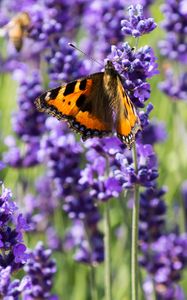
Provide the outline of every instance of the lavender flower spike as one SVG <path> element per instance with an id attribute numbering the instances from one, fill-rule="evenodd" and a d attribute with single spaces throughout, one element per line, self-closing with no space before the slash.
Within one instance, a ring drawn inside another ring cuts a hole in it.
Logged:
<path id="1" fill-rule="evenodd" d="M 121 21 L 122 28 L 122 32 L 126 35 L 130 35 L 134 37 L 139 37 L 150 32 L 156 28 L 156 23 L 155 23 L 153 18 L 145 18 L 143 14 L 143 7 L 139 4 L 138 4 L 135 6 L 132 5 L 128 8 L 129 20 L 126 19 Z"/>
<path id="2" fill-rule="evenodd" d="M 35 299 L 39 299 L 58 300 L 57 296 L 51 294 L 51 290 L 53 282 L 53 277 L 56 272 L 56 265 L 55 261 L 51 258 L 51 250 L 49 249 L 45 249 L 42 243 L 43 242 L 39 242 L 34 250 L 30 252 L 30 258 L 27 265 L 25 265 L 24 269 L 30 279 L 32 286 L 33 287 L 25 290 L 24 299 L 28 300 Z"/>
<path id="3" fill-rule="evenodd" d="M 12 195 L 10 190 L 2 186 L 2 193 L 0 196 L 0 255 L 0 267 L 6 268 L 7 266 L 11 267 L 12 272 L 21 268 L 28 258 L 28 254 L 26 252 L 26 247 L 23 243 L 23 238 L 22 236 L 24 231 L 29 230 L 29 227 L 21 214 L 17 214 L 17 207 L 15 203 L 11 201 Z"/>

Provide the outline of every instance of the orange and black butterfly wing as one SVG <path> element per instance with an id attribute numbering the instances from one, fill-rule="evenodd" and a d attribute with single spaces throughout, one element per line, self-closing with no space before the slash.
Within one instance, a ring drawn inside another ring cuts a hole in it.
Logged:
<path id="1" fill-rule="evenodd" d="M 118 136 L 122 142 L 126 144 L 128 148 L 132 148 L 131 147 L 135 140 L 135 136 L 138 130 L 142 130 L 141 129 L 140 121 L 135 108 L 133 104 L 128 96 L 125 91 L 119 78 L 118 79 L 117 90 L 119 101 L 119 108 L 117 118 L 116 127 L 116 131 Z"/>
<path id="2" fill-rule="evenodd" d="M 101 87 L 103 80 L 103 72 L 99 73 L 93 74 L 88 77 L 68 83 L 67 85 L 58 87 L 47 92 L 40 96 L 36 101 L 36 105 L 39 111 L 46 112 L 54 116 L 60 120 L 66 120 L 71 128 L 82 135 L 82 139 L 85 140 L 91 137 L 101 137 L 107 135 L 111 132 L 112 128 L 112 113 L 105 113 L 107 100 L 107 96 L 103 93 L 103 89 Z"/>

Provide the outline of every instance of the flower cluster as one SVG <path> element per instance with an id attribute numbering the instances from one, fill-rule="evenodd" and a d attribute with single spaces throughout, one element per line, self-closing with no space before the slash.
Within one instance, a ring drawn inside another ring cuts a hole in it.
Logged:
<path id="1" fill-rule="evenodd" d="M 81 62 L 78 58 L 77 54 L 74 49 L 68 45 L 68 39 L 63 37 L 59 38 L 61 39 L 56 39 L 56 43 L 50 47 L 50 52 L 46 55 L 46 59 L 48 66 L 48 73 L 50 81 L 49 86 L 52 87 L 56 87 L 59 83 L 59 86 L 62 82 L 66 82 L 71 81 L 74 79 L 82 77 L 86 75 L 86 70 L 84 62 Z"/>
<path id="2" fill-rule="evenodd" d="M 143 145 L 139 144 L 137 148 L 138 162 L 138 171 L 136 172 L 132 158 L 131 154 L 126 153 L 126 155 L 117 153 L 116 158 L 120 164 L 120 169 L 115 171 L 116 177 L 120 179 L 123 183 L 123 187 L 127 189 L 133 189 L 134 185 L 138 184 L 145 187 L 149 187 L 154 186 L 155 182 L 155 179 L 158 177 L 157 162 L 156 156 L 151 145 L 147 144 L 148 145 Z"/>
<path id="3" fill-rule="evenodd" d="M 28 260 L 29 256 L 27 249 L 23 241 L 23 232 L 30 230 L 30 226 L 26 222 L 22 215 L 17 212 L 18 208 L 16 204 L 12 199 L 12 194 L 10 190 L 6 188 L 2 184 L 2 192 L 0 196 L 0 298 L 5 299 L 13 299 L 18 300 L 23 291 L 29 287 L 30 287 L 30 279 L 26 276 L 21 279 L 23 280 L 16 279 L 12 279 L 12 274 L 19 270 L 21 270 Z"/>
<path id="4" fill-rule="evenodd" d="M 25 298 L 23 299 L 49 299 L 58 300 L 58 297 L 56 295 L 52 295 L 51 291 L 53 283 L 53 278 L 56 272 L 56 265 L 55 261 L 51 257 L 52 251 L 48 249 L 45 249 L 45 248 L 41 242 L 40 243 L 39 241 L 34 250 L 30 251 L 30 256 L 28 261 L 24 268 L 25 271 L 31 284 L 30 288 L 25 289 L 23 293 Z"/>
<path id="5" fill-rule="evenodd" d="M 18 300 L 22 294 L 24 290 L 31 288 L 31 283 L 28 277 L 25 276 L 21 281 L 18 279 L 14 279 L 12 282 L 11 279 L 11 268 L 12 267 L 8 266 L 5 268 L 0 267 L 0 298 L 3 299 L 7 300 L 12 299 Z"/>
<path id="6" fill-rule="evenodd" d="M 144 102 L 150 97 L 150 85 L 147 81 L 147 79 L 153 76 L 158 73 L 156 59 L 154 55 L 153 49 L 151 47 L 147 46 L 142 47 L 136 50 L 131 47 L 127 41 L 119 48 L 115 46 L 112 46 L 111 58 L 114 64 L 116 69 L 120 74 L 124 80 L 124 86 L 126 90 L 129 94 L 130 98 L 137 106 L 142 107 L 144 106 Z"/>
<path id="7" fill-rule="evenodd" d="M 49 187 L 51 181 L 51 199 L 53 199 L 52 204 L 57 198 L 60 208 L 61 206 L 70 219 L 77 224 L 84 223 L 84 228 L 81 240 L 87 240 L 86 232 L 89 232 L 90 244 L 94 246 L 94 242 L 98 235 L 102 244 L 102 237 L 97 228 L 97 224 L 100 218 L 98 210 L 94 202 L 94 197 L 89 192 L 85 186 L 79 183 L 81 177 L 80 172 L 81 154 L 83 150 L 80 144 L 76 141 L 75 137 L 68 129 L 64 123 L 62 124 L 53 118 L 48 118 L 46 121 L 46 127 L 48 130 L 48 134 L 44 135 L 41 141 L 41 146 L 38 155 L 41 162 L 46 163 L 46 176 L 48 177 Z M 83 252 L 85 252 L 85 257 L 78 260 L 81 261 L 91 263 L 91 262 L 95 263 L 97 261 L 92 261 L 96 256 L 89 258 L 87 254 L 88 248 L 88 243 L 84 244 L 85 243 L 72 243 L 72 247 L 83 247 Z M 40 190 L 40 199 L 42 196 L 45 200 L 45 188 Z M 68 236 L 72 236 L 72 229 L 70 229 Z"/>
<path id="8" fill-rule="evenodd" d="M 172 59 L 181 61 L 183 63 L 187 62 L 187 45 L 185 40 L 185 36 L 187 32 L 187 23 L 185 6 L 183 1 L 180 1 L 180 3 L 176 0 L 167 0 L 163 6 L 162 7 L 163 12 L 165 16 L 165 18 L 162 24 L 164 29 L 168 32 L 166 40 L 160 43 L 161 53 L 162 54 Z"/>
<path id="9" fill-rule="evenodd" d="M 125 35 L 129 35 L 135 37 L 139 37 L 150 32 L 156 28 L 156 23 L 155 23 L 153 18 L 145 18 L 144 16 L 143 9 L 142 5 L 137 4 L 136 6 L 130 6 L 128 9 L 129 15 L 129 19 L 122 20 L 121 23 L 122 27 L 122 31 Z"/>
<path id="10" fill-rule="evenodd" d="M 162 235 L 165 222 L 166 205 L 163 199 L 162 198 L 166 190 L 162 189 L 157 189 L 157 187 L 152 187 L 147 189 L 142 193 L 140 195 L 140 205 L 139 230 L 139 238 L 140 244 L 142 251 L 148 250 L 147 249 L 147 244 L 152 242 L 156 240 Z"/>
<path id="11" fill-rule="evenodd" d="M 97 265 L 99 263 L 103 262 L 104 258 L 103 235 L 97 228 L 94 223 L 93 225 L 87 224 L 83 221 L 79 220 L 75 220 L 77 221 L 74 221 L 70 229 L 67 233 L 65 237 L 64 244 L 64 250 L 68 251 L 73 248 L 76 249 L 74 256 L 75 261 L 79 262 L 93 265 Z"/>
<path id="12" fill-rule="evenodd" d="M 90 141 L 86 142 L 86 147 L 88 147 L 88 151 L 87 151 L 86 155 L 88 162 L 85 168 L 81 172 L 81 178 L 78 182 L 86 188 L 90 189 L 90 195 L 96 199 L 102 201 L 106 201 L 114 197 L 118 197 L 121 191 L 122 191 L 121 182 L 114 176 L 113 171 L 117 163 L 115 157 L 116 151 L 121 151 L 123 148 L 123 144 L 114 137 L 109 138 L 103 138 L 100 142 L 97 138 Z"/>
<path id="13" fill-rule="evenodd" d="M 185 100 L 186 102 L 187 96 L 187 72 L 182 73 L 178 76 L 175 74 L 171 68 L 168 68 L 165 73 L 165 77 L 168 78 L 164 81 L 159 83 L 159 87 L 163 92 L 174 100 Z"/>
<path id="14" fill-rule="evenodd" d="M 88 33 L 88 39 L 84 43 L 85 51 L 91 55 L 95 55 L 102 60 L 110 53 L 110 45 L 114 44 L 114 46 L 123 41 L 123 35 L 120 29 L 120 23 L 124 16 L 124 1 L 118 0 L 111 0 L 107 1 L 94 0 L 86 9 L 85 11 L 83 25 L 86 29 Z M 94 48 L 93 45 L 93 40 L 89 37 L 94 37 Z"/>
<path id="15" fill-rule="evenodd" d="M 156 294 L 159 299 L 165 299 L 169 300 L 182 299 L 177 297 L 177 294 L 179 290 L 177 283 L 181 277 L 181 272 L 187 264 L 187 258 L 186 253 L 187 250 L 186 235 L 177 236 L 176 234 L 172 233 L 168 235 L 162 235 L 156 242 L 151 244 L 151 246 L 149 250 L 145 256 L 142 262 L 146 267 L 152 276 L 154 282 L 155 290 Z"/>
<path id="16" fill-rule="evenodd" d="M 10 190 L 2 186 L 2 193 L 0 197 L 0 208 L 1 212 L 0 217 L 0 248 L 1 252 L 0 257 L 0 266 L 4 268 L 11 267 L 11 271 L 17 270 L 21 268 L 28 258 L 28 254 L 26 252 L 26 247 L 23 242 L 23 232 L 30 229 L 26 222 L 21 213 L 16 215 L 17 208 L 16 204 L 12 200 L 12 194 Z"/>
<path id="17" fill-rule="evenodd" d="M 15 138 L 10 136 L 5 139 L 5 142 L 9 149 L 4 156 L 4 161 L 9 165 L 13 167 L 29 167 L 38 164 L 37 153 L 39 148 L 40 136 L 44 132 L 45 128 L 44 124 L 45 116 L 36 111 L 34 101 L 42 92 L 41 80 L 38 71 L 33 71 L 31 75 L 25 78 L 22 72 L 18 72 L 19 77 L 20 81 L 20 85 L 18 95 L 18 101 L 19 111 L 13 114 L 12 123 L 13 129 L 19 139 L 20 138 L 24 143 L 25 145 L 25 152 L 22 154 L 20 149 L 17 145 Z"/>
<path id="18" fill-rule="evenodd" d="M 170 0 L 166 0 L 162 8 L 165 18 L 162 24 L 167 34 L 164 40 L 159 42 L 160 51 L 161 55 L 168 58 L 172 61 L 176 61 L 185 65 L 187 64 L 187 44 L 186 40 L 187 26 L 186 10 L 185 6 L 184 1 Z M 175 100 L 179 99 L 186 100 L 187 96 L 186 89 L 186 81 L 187 75 L 186 71 L 182 71 L 182 64 L 180 75 L 175 72 L 172 66 L 166 66 L 165 75 L 166 78 L 165 81 L 161 82 L 159 86 L 162 91 Z"/>

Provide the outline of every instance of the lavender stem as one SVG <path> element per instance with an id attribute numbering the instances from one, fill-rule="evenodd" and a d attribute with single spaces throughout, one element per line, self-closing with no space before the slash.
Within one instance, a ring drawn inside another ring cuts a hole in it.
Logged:
<path id="1" fill-rule="evenodd" d="M 134 198 L 134 202 L 132 214 L 132 237 L 131 256 L 131 290 L 132 300 L 138 300 L 138 231 L 139 211 L 139 185 L 135 183 Z M 134 143 L 132 148 L 132 152 L 134 164 L 135 171 L 137 174 L 138 168 L 137 159 L 136 144 Z"/>
<path id="2" fill-rule="evenodd" d="M 111 281 L 111 264 L 110 239 L 110 218 L 109 209 L 110 209 L 108 200 L 105 204 L 104 207 L 104 240 L 105 258 L 105 299 L 108 300 L 112 300 Z"/>
<path id="3" fill-rule="evenodd" d="M 89 271 L 90 283 L 91 299 L 92 300 L 96 300 L 98 299 L 97 294 L 97 288 L 95 276 L 95 269 L 93 265 L 92 264 L 91 262 Z M 88 230 L 86 222 L 82 223 L 84 224 L 85 232 L 88 244 L 90 255 L 91 256 L 93 250 L 92 247 L 90 236 L 89 230 Z"/>

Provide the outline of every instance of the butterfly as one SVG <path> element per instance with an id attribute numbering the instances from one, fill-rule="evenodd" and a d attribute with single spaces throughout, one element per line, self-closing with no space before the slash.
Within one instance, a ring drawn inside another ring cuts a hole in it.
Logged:
<path id="1" fill-rule="evenodd" d="M 104 72 L 95 73 L 83 78 L 67 83 L 66 85 L 57 87 L 46 92 L 36 99 L 35 102 L 37 109 L 42 112 L 46 112 L 54 116 L 59 120 L 66 120 L 70 128 L 81 134 L 83 142 L 84 141 L 89 138 L 96 137 L 102 137 L 113 134 L 111 132 L 116 132 L 119 139 L 130 149 L 135 140 L 135 136 L 138 130 L 141 130 L 140 120 L 137 114 L 135 107 L 126 92 L 122 84 L 122 80 L 120 74 L 116 71 L 112 62 L 109 59 L 106 64 Z"/>
<path id="2" fill-rule="evenodd" d="M 31 22 L 28 13 L 24 12 L 21 12 L 12 18 L 8 24 L 4 26 L 1 30 L 1 32 L 5 35 L 7 34 L 10 40 L 13 44 L 15 48 L 18 52 L 22 49 L 24 37 L 28 34 L 28 30 Z"/>

